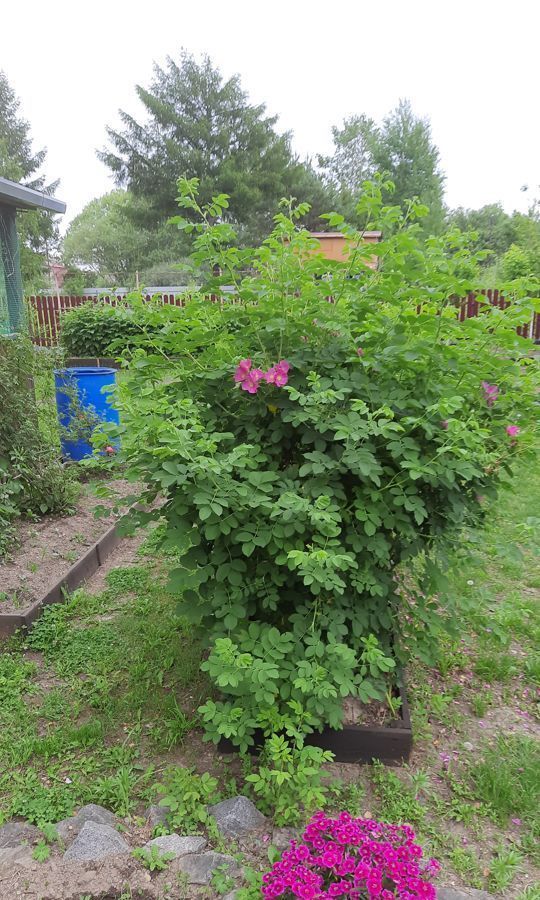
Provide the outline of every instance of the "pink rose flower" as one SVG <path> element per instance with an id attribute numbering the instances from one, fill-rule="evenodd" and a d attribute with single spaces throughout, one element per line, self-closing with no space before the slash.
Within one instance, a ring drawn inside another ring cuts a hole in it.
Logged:
<path id="1" fill-rule="evenodd" d="M 251 394 L 256 394 L 258 390 L 260 382 L 264 374 L 261 369 L 256 368 L 249 371 L 241 382 L 241 389 Z"/>
<path id="2" fill-rule="evenodd" d="M 483 381 L 482 386 L 484 393 L 484 397 L 488 406 L 488 407 L 492 407 L 494 403 L 497 399 L 499 391 L 498 386 L 485 381 Z"/>
<path id="3" fill-rule="evenodd" d="M 273 366 L 264 373 L 263 374 L 265 381 L 269 384 L 273 384 L 279 387 L 286 386 L 288 379 L 288 372 L 290 369 L 290 365 L 285 359 Z"/>
<path id="4" fill-rule="evenodd" d="M 252 363 L 252 359 L 243 359 L 238 365 L 234 375 L 234 382 L 240 383 L 244 381 L 248 374 L 251 368 Z"/>

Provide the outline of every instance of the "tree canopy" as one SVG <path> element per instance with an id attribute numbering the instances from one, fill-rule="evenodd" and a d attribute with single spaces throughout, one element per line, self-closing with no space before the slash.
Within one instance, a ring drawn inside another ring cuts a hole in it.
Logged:
<path id="1" fill-rule="evenodd" d="M 237 75 L 225 80 L 206 55 L 200 64 L 188 53 L 182 52 L 178 62 L 169 57 L 164 68 L 154 65 L 154 77 L 148 89 L 138 84 L 136 90 L 146 112 L 146 122 L 139 121 L 124 111 L 119 111 L 123 126 L 121 130 L 107 129 L 112 147 L 99 152 L 99 156 L 113 172 L 119 185 L 127 187 L 135 197 L 145 198 L 154 226 L 176 212 L 176 184 L 180 176 L 199 178 L 201 198 L 206 201 L 214 194 L 225 192 L 231 197 L 228 214 L 246 239 L 256 239 L 267 231 L 281 197 L 293 195 L 312 203 L 314 216 L 328 205 L 323 185 L 310 164 L 302 162 L 292 153 L 290 134 L 275 132 L 277 117 L 266 116 L 265 104 L 251 105 Z"/>
<path id="2" fill-rule="evenodd" d="M 64 260 L 66 264 L 80 268 L 98 276 L 98 280 L 104 284 L 133 286 L 137 270 L 141 281 L 145 281 L 149 267 L 160 265 L 161 269 L 170 270 L 187 252 L 188 246 L 184 235 L 171 227 L 163 226 L 153 230 L 136 223 L 137 219 L 144 220 L 146 204 L 133 198 L 130 192 L 118 189 L 91 201 L 71 223 L 64 238 Z"/>
<path id="3" fill-rule="evenodd" d="M 46 177 L 41 171 L 46 158 L 46 150 L 33 151 L 30 133 L 30 125 L 20 114 L 20 103 L 4 72 L 0 71 L 0 176 L 22 183 L 29 187 L 52 194 L 57 189 L 59 182 L 47 183 Z M 46 247 L 53 248 L 57 245 L 58 235 L 55 218 L 48 212 L 40 210 L 20 211 L 18 218 L 18 227 L 21 249 L 21 267 L 23 283 L 27 289 L 41 285 L 43 280 L 43 263 Z"/>
<path id="4" fill-rule="evenodd" d="M 491 251 L 486 258 L 486 264 L 493 263 L 496 258 L 502 256 L 516 239 L 516 232 L 515 223 L 512 216 L 505 212 L 500 204 L 490 204 L 477 209 L 465 209 L 460 207 L 449 212 L 447 218 L 447 223 L 452 226 L 456 226 L 462 231 L 475 231 L 479 237 L 470 245 L 474 252 L 485 250 Z"/>
<path id="5" fill-rule="evenodd" d="M 477 209 L 458 208 L 449 212 L 447 216 L 447 225 L 456 226 L 462 231 L 474 232 L 476 236 L 470 240 L 470 245 L 474 252 L 481 250 L 487 251 L 484 263 L 490 270 L 494 282 L 532 274 L 540 278 L 540 208 L 537 202 L 533 202 L 526 214 L 516 211 L 512 214 L 507 214 L 500 204 L 490 204 Z"/>
<path id="6" fill-rule="evenodd" d="M 376 172 L 385 172 L 396 186 L 392 202 L 403 207 L 408 198 L 416 197 L 431 209 L 425 223 L 425 230 L 441 231 L 443 223 L 443 194 L 444 178 L 440 169 L 439 151 L 432 139 L 429 121 L 415 115 L 409 100 L 401 100 L 396 108 L 389 113 L 378 126 L 373 119 L 362 114 L 345 119 L 342 128 L 333 127 L 334 151 L 332 155 L 318 158 L 326 180 L 337 192 L 346 211 L 351 214 L 361 189 L 362 181 L 373 177 Z"/>

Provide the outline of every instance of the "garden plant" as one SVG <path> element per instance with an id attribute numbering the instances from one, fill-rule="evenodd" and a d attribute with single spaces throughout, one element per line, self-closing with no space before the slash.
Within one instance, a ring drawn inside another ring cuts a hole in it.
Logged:
<path id="1" fill-rule="evenodd" d="M 320 812 L 311 817 L 300 842 L 293 842 L 290 848 L 263 878 L 262 896 L 266 898 L 297 897 L 307 900 L 330 897 L 369 898 L 378 897 L 389 900 L 396 896 L 434 900 L 436 893 L 430 879 L 437 875 L 440 867 L 436 859 L 422 860 L 423 849 L 414 842 L 415 834 L 410 826 L 386 824 L 364 819 L 356 819 L 344 811 L 335 819 Z"/>
<path id="2" fill-rule="evenodd" d="M 9 550 L 14 538 L 14 522 L 21 516 L 37 517 L 46 513 L 65 513 L 72 507 L 75 497 L 75 481 L 71 473 L 65 471 L 61 464 L 58 432 L 55 428 L 56 414 L 54 404 L 53 369 L 62 357 L 56 352 L 34 347 L 26 335 L 0 338 L 0 556 Z"/>
<path id="3" fill-rule="evenodd" d="M 392 688 L 396 664 L 415 656 L 428 661 L 439 633 L 459 628 L 459 612 L 444 594 L 446 556 L 459 543 L 461 528 L 479 523 L 493 499 L 531 449 L 535 404 L 534 369 L 515 327 L 530 319 L 534 305 L 523 282 L 516 283 L 511 306 L 505 310 L 487 307 L 478 318 L 459 323 L 454 299 L 474 289 L 478 259 L 467 251 L 467 238 L 457 231 L 424 241 L 419 224 L 428 211 L 413 199 L 405 210 L 383 204 L 382 193 L 392 187 L 379 179 L 365 184 L 356 211 L 364 229 L 351 228 L 338 213 L 327 215 L 328 226 L 344 234 L 351 249 L 345 262 L 327 261 L 317 251 L 317 243 L 301 224 L 308 206 L 284 201 L 270 236 L 255 250 L 237 249 L 224 194 L 202 208 L 197 202 L 197 179 L 179 181 L 180 227 L 196 234 L 194 261 L 212 276 L 179 316 L 157 306 L 148 313 L 153 332 L 136 337 L 117 393 L 129 476 L 145 481 L 148 500 L 163 493 L 164 545 L 175 550 L 180 563 L 170 572 L 170 588 L 179 595 L 178 612 L 197 627 L 209 650 L 203 665 L 216 691 L 200 710 L 208 737 L 217 743 L 224 736 L 245 752 L 261 733 L 267 739 L 255 785 L 264 800 L 308 772 L 315 772 L 328 756 L 304 744 L 306 734 L 342 723 L 342 698 L 352 695 L 367 703 L 383 699 Z M 377 246 L 362 243 L 363 231 L 381 228 L 384 238 Z M 203 298 L 208 292 L 223 299 L 215 304 Z"/>

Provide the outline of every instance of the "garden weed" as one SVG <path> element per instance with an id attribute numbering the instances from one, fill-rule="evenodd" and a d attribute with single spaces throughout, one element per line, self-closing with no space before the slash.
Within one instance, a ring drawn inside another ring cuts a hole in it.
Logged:
<path id="1" fill-rule="evenodd" d="M 49 857 L 51 852 L 50 848 L 45 841 L 40 841 L 35 847 L 32 854 L 33 859 L 39 862 L 45 862 Z"/>
<path id="2" fill-rule="evenodd" d="M 229 866 L 226 864 L 215 869 L 212 875 L 211 883 L 212 887 L 218 896 L 225 895 L 233 889 L 235 885 L 234 879 L 229 875 Z"/>
<path id="3" fill-rule="evenodd" d="M 483 653 L 479 654 L 474 665 L 474 671 L 484 682 L 503 681 L 507 681 L 520 671 L 513 656 L 503 653 L 495 654 L 491 651 Z"/>
<path id="4" fill-rule="evenodd" d="M 505 890 L 511 883 L 516 873 L 523 858 L 519 852 L 511 848 L 499 850 L 496 857 L 491 862 L 489 878 L 489 886 L 494 891 L 500 892 Z"/>
<path id="5" fill-rule="evenodd" d="M 540 900 L 540 882 L 532 885 L 527 886 L 523 891 L 516 895 L 515 900 Z"/>
<path id="6" fill-rule="evenodd" d="M 138 848 L 132 851 L 132 856 L 140 861 L 145 868 L 152 872 L 157 871 L 163 871 L 167 869 L 170 861 L 175 858 L 175 854 L 171 853 L 162 853 L 158 846 L 152 845 L 151 849 L 147 850 L 143 848 Z"/>
<path id="7" fill-rule="evenodd" d="M 380 805 L 379 816 L 382 821 L 397 823 L 408 823 L 419 826 L 425 821 L 425 809 L 418 801 L 413 791 L 408 788 L 393 770 L 384 767 L 380 762 L 374 761 L 371 775 L 374 789 Z"/>
<path id="8" fill-rule="evenodd" d="M 483 693 L 475 695 L 471 700 L 471 705 L 474 715 L 481 719 L 493 703 L 493 694 L 489 691 L 484 691 Z"/>
<path id="9" fill-rule="evenodd" d="M 471 886 L 477 889 L 482 889 L 483 885 L 482 871 L 475 853 L 470 850 L 457 846 L 451 852 L 449 856 L 452 866 L 456 873 L 463 877 Z"/>
<path id="10" fill-rule="evenodd" d="M 166 807 L 170 810 L 167 823 L 172 829 L 181 828 L 184 832 L 194 834 L 198 833 L 202 826 L 212 829 L 214 822 L 207 810 L 208 805 L 219 802 L 222 798 L 218 790 L 218 781 L 207 772 L 200 776 L 190 769 L 179 767 L 169 767 L 163 774 L 162 782 L 154 784 L 154 792 L 161 797 L 159 804 Z"/>

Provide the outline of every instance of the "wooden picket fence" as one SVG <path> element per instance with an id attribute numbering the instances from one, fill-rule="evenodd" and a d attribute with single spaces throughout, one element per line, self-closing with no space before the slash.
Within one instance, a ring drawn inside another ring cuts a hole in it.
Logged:
<path id="1" fill-rule="evenodd" d="M 33 342 L 38 346 L 58 346 L 61 327 L 62 316 L 68 311 L 89 302 L 109 304 L 113 306 L 124 305 L 125 296 L 112 294 L 101 296 L 53 296 L 41 295 L 26 297 L 26 306 L 29 332 Z M 488 289 L 478 294 L 472 292 L 456 302 L 460 322 L 479 315 L 486 302 L 501 309 L 507 308 L 512 303 L 497 290 Z M 529 338 L 533 341 L 540 341 L 540 314 L 536 313 L 530 321 L 517 328 L 517 333 L 524 338 Z M 158 295 L 159 302 L 183 308 L 189 300 L 189 295 L 185 294 L 166 293 Z M 145 300 L 156 302 L 156 296 L 146 295 Z M 215 302 L 216 298 L 208 296 L 210 301 Z"/>
<path id="2" fill-rule="evenodd" d="M 471 292 L 464 298 L 459 301 L 459 321 L 478 316 L 483 308 L 488 303 L 503 310 L 507 308 L 511 305 L 511 301 L 505 298 L 501 291 L 495 289 L 488 289 L 480 292 L 479 294 Z M 522 337 L 529 338 L 533 341 L 540 341 L 540 314 L 534 313 L 530 322 L 524 324 L 516 329 L 518 334 Z"/>

